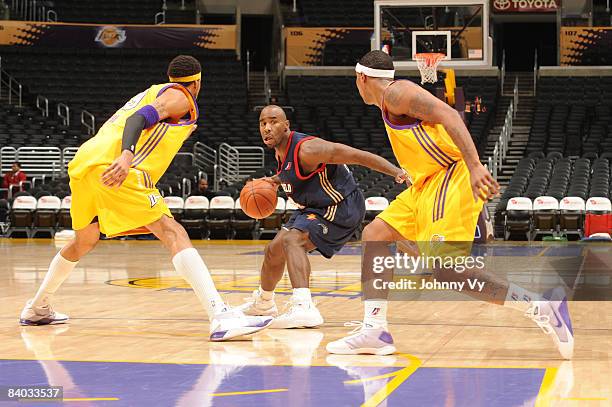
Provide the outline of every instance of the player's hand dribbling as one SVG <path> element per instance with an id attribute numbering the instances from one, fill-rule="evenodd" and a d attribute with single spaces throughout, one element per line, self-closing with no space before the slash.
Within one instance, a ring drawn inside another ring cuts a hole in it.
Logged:
<path id="1" fill-rule="evenodd" d="M 276 176 L 272 176 L 274 177 L 265 177 L 259 178 L 262 180 L 267 182 L 271 184 L 275 187 L 278 187 L 281 183 L 280 179 Z"/>
<path id="2" fill-rule="evenodd" d="M 489 172 L 480 162 L 478 165 L 470 169 L 470 178 L 473 195 L 476 202 L 479 198 L 486 202 L 496 196 L 499 192 L 499 185 Z"/>
<path id="3" fill-rule="evenodd" d="M 120 187 L 127 177 L 131 164 L 132 160 L 134 156 L 133 153 L 125 149 L 120 156 L 104 171 L 101 177 L 101 180 L 104 185 L 108 187 Z"/>

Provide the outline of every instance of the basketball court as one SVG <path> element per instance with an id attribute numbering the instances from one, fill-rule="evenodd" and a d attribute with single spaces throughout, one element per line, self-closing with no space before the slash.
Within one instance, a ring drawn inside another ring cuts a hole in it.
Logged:
<path id="1" fill-rule="evenodd" d="M 330 262 L 317 254 L 310 256 L 313 265 L 312 292 L 326 321 L 320 329 L 279 330 L 267 329 L 245 340 L 218 343 L 209 343 L 206 316 L 193 292 L 173 270 L 171 263 L 158 241 L 104 241 L 78 265 L 55 298 L 55 308 L 71 316 L 70 324 L 38 327 L 19 327 L 18 318 L 21 308 L 43 279 L 50 259 L 58 249 L 52 240 L 0 240 L 0 255 L 4 264 L 0 277 L 0 328 L 2 347 L 0 351 L 0 386 L 63 385 L 65 402 L 86 405 L 313 405 L 444 405 L 461 406 L 584 405 L 603 406 L 611 404 L 612 394 L 609 384 L 612 368 L 609 339 L 612 334 L 612 307 L 609 302 L 571 302 L 576 342 L 573 362 L 563 362 L 552 342 L 535 324 L 515 311 L 475 301 L 397 301 L 390 304 L 389 322 L 399 352 L 390 357 L 327 355 L 324 345 L 346 334 L 345 321 L 360 320 L 363 313 L 359 290 L 360 247 L 352 244 Z M 194 243 L 211 270 L 218 288 L 232 305 L 239 305 L 258 284 L 258 273 L 265 241 L 209 241 Z M 580 244 L 557 247 L 544 245 L 527 247 L 509 243 L 500 245 L 513 262 L 533 262 L 548 256 L 574 256 Z M 277 303 L 289 298 L 290 285 L 285 277 L 278 290 Z"/>

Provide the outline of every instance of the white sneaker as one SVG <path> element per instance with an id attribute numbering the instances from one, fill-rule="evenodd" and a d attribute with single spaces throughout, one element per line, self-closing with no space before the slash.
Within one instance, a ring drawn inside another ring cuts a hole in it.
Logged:
<path id="1" fill-rule="evenodd" d="M 25 326 L 36 325 L 61 324 L 65 323 L 69 320 L 69 316 L 54 311 L 50 305 L 43 307 L 32 307 L 32 300 L 28 300 L 20 316 L 20 324 Z"/>
<path id="2" fill-rule="evenodd" d="M 242 305 L 238 307 L 245 315 L 258 316 L 278 316 L 278 310 L 276 305 L 274 299 L 268 300 L 264 300 L 261 296 L 259 289 L 255 289 L 252 294 L 251 297 L 245 298 L 246 302 Z"/>
<path id="3" fill-rule="evenodd" d="M 568 310 L 567 299 L 565 292 L 560 286 L 542 295 L 548 300 L 541 301 L 534 301 L 527 311 L 525 315 L 531 319 L 547 334 L 551 336 L 561 355 L 564 359 L 568 360 L 572 359 L 574 347 L 574 338 L 570 315 Z"/>
<path id="4" fill-rule="evenodd" d="M 246 316 L 243 312 L 237 309 L 230 309 L 228 311 L 215 315 L 210 324 L 210 341 L 225 341 L 237 337 L 254 333 L 268 327 L 273 319 L 272 317 L 250 316 Z"/>
<path id="5" fill-rule="evenodd" d="M 276 317 L 269 328 L 276 329 L 301 328 L 312 328 L 323 324 L 325 321 L 313 302 L 298 302 L 293 296 L 288 304 L 287 311 Z"/>
<path id="6" fill-rule="evenodd" d="M 364 325 L 361 321 L 346 322 L 344 326 L 353 326 L 356 328 L 345 337 L 327 344 L 326 349 L 330 353 L 335 354 L 352 355 L 359 354 L 390 355 L 396 351 L 392 336 L 383 326 Z"/>

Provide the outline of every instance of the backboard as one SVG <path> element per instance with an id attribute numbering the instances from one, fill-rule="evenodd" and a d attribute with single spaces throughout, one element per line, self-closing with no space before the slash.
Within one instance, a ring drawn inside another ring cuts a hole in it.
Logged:
<path id="1" fill-rule="evenodd" d="M 489 36 L 489 26 L 488 22 L 489 8 L 489 0 L 447 0 L 443 2 L 435 0 L 374 0 L 374 49 L 389 49 L 397 67 L 417 67 L 413 54 L 427 52 L 438 52 L 446 55 L 440 66 L 442 68 L 465 67 L 491 67 L 492 41 Z"/>

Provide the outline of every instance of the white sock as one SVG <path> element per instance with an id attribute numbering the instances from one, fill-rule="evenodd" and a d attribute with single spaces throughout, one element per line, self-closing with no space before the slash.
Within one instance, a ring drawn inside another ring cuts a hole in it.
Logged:
<path id="1" fill-rule="evenodd" d="M 530 291 L 523 288 L 513 283 L 509 283 L 509 286 L 506 298 L 503 306 L 518 310 L 522 312 L 526 312 L 529 308 L 533 301 L 539 301 L 543 299 L 541 295 Z"/>
<path id="2" fill-rule="evenodd" d="M 274 298 L 274 291 L 266 291 L 260 286 L 258 290 L 259 290 L 259 294 L 262 300 L 267 301 L 273 300 Z"/>
<path id="3" fill-rule="evenodd" d="M 298 303 L 305 305 L 312 303 L 312 301 L 311 292 L 309 288 L 294 288 L 293 291 L 293 297 L 296 301 Z"/>
<path id="4" fill-rule="evenodd" d="M 65 280 L 69 274 L 76 266 L 77 262 L 72 262 L 62 257 L 60 252 L 58 252 L 51 262 L 47 273 L 32 302 L 32 305 L 38 307 L 43 307 L 48 306 L 53 295 Z"/>
<path id="5" fill-rule="evenodd" d="M 365 327 L 380 326 L 387 330 L 387 310 L 388 302 L 385 300 L 364 300 L 364 318 L 363 322 Z"/>
<path id="6" fill-rule="evenodd" d="M 207 313 L 210 321 L 216 314 L 229 310 L 221 298 L 216 288 L 209 272 L 203 260 L 195 248 L 189 248 L 183 250 L 175 255 L 172 260 L 176 270 L 192 287 Z"/>

